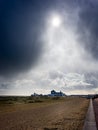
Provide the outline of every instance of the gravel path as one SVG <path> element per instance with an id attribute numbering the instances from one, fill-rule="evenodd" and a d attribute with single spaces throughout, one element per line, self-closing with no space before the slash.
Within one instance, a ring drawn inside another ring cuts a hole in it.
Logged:
<path id="1" fill-rule="evenodd" d="M 88 110 L 85 121 L 84 125 L 83 130 L 97 130 L 95 118 L 94 109 L 92 101 L 92 99 L 90 99 L 90 102 Z"/>
<path id="2" fill-rule="evenodd" d="M 94 109 L 95 113 L 95 116 L 97 128 L 98 130 L 98 98 L 97 98 L 93 100 Z"/>
<path id="3" fill-rule="evenodd" d="M 85 112 L 85 107 L 87 107 L 87 101 L 83 99 L 76 99 L 72 100 L 71 98 L 71 100 L 64 102 L 49 103 L 48 105 L 43 104 L 43 105 L 36 107 L 29 107 L 28 109 L 24 109 L 18 110 L 20 109 L 13 111 L 0 113 L 0 130 L 77 130 L 75 129 L 79 130 L 83 129 L 79 127 L 82 127 L 84 118 L 86 111 Z"/>
<path id="4" fill-rule="evenodd" d="M 48 121 L 48 126 L 53 120 L 53 122 L 61 118 L 60 116 L 63 115 L 64 111 L 65 104 L 63 103 L 58 103 L 56 104 L 51 104 L 50 106 L 46 106 L 39 108 L 41 107 L 37 108 L 34 108 L 27 110 L 18 111 L 10 113 L 8 113 L 0 115 L 0 129 L 3 130 L 26 130 L 30 129 L 35 130 L 33 129 L 37 130 L 39 130 L 37 129 L 43 127 L 43 123 L 45 127 Z"/>

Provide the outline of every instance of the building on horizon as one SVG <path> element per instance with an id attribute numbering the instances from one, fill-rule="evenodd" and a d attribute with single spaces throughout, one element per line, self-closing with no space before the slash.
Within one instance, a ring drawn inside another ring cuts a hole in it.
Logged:
<path id="1" fill-rule="evenodd" d="M 63 92 L 59 91 L 61 92 L 55 92 L 57 91 L 53 90 L 52 89 L 51 94 L 48 95 L 53 97 L 57 96 L 58 97 L 62 97 L 66 96 Z"/>
<path id="2" fill-rule="evenodd" d="M 31 96 L 36 97 L 43 96 L 56 97 L 62 97 L 66 96 L 66 94 L 60 91 L 61 92 L 57 92 L 54 90 L 52 90 L 51 93 L 46 95 L 34 93 L 35 94 L 31 94 Z"/>

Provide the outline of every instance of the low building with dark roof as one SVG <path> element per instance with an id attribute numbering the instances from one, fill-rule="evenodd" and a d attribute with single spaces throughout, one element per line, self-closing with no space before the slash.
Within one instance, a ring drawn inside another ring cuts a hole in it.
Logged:
<path id="1" fill-rule="evenodd" d="M 50 96 L 54 96 L 52 97 L 56 96 L 59 97 L 66 96 L 63 92 L 59 91 L 61 92 L 55 92 L 57 91 L 53 90 L 52 89 L 51 94 L 48 95 Z"/>

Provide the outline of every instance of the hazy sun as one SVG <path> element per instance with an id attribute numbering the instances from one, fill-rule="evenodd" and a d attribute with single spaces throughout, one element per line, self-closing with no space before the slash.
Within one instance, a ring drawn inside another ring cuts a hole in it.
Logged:
<path id="1" fill-rule="evenodd" d="M 61 24 L 61 18 L 58 16 L 53 16 L 51 20 L 51 22 L 52 26 L 57 27 L 59 27 Z"/>

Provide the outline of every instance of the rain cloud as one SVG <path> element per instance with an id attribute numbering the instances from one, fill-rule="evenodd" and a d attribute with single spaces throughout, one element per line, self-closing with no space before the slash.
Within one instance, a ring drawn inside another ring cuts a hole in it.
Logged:
<path id="1" fill-rule="evenodd" d="M 39 5 L 42 3 L 38 2 L 38 5 L 36 1 L 18 0 L 8 0 L 10 1 L 5 0 L 1 0 L 0 7 L 0 75 L 7 76 L 5 75 L 12 74 L 27 70 L 32 66 L 36 64 L 37 58 L 38 60 L 42 52 L 43 44 L 41 37 L 41 34 L 44 27 L 43 12 L 42 6 Z"/>
<path id="2" fill-rule="evenodd" d="M 84 47 L 87 52 L 96 60 L 98 60 L 98 1 L 96 0 L 92 1 L 94 0 L 88 0 L 90 1 L 86 0 L 88 1 L 83 2 L 80 8 L 79 14 L 78 29 L 80 35 L 81 45 L 82 43 Z"/>

